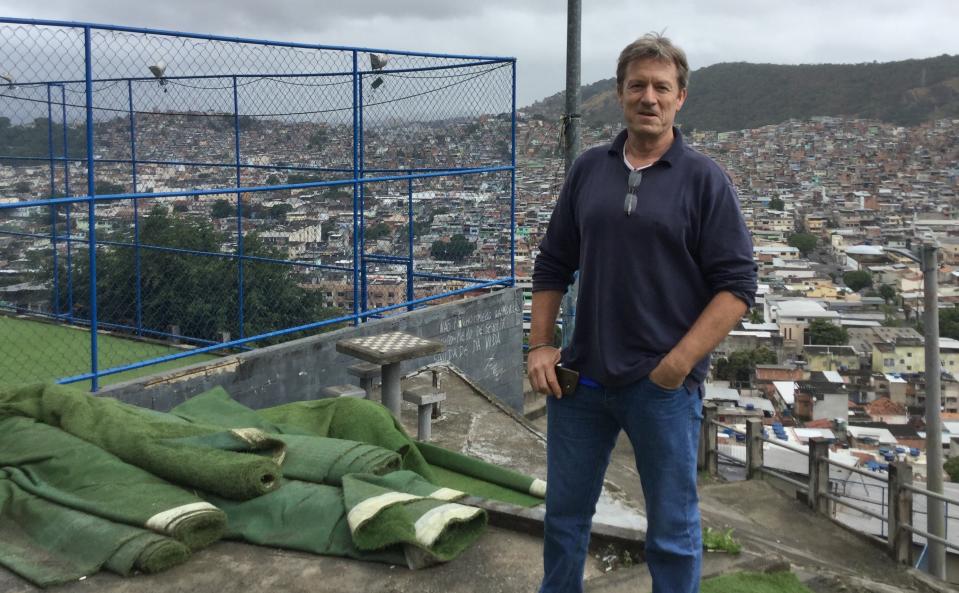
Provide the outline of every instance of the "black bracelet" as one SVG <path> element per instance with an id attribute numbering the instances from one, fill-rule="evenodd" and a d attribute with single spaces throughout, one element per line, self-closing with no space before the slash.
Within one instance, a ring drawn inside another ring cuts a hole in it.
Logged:
<path id="1" fill-rule="evenodd" d="M 539 343 L 528 348 L 527 353 L 531 352 L 537 349 L 539 349 L 545 347 L 553 347 L 553 343 Z"/>

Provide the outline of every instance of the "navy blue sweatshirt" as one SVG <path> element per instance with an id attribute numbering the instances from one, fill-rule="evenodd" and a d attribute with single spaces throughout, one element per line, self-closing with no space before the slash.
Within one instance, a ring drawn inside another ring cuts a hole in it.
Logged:
<path id="1" fill-rule="evenodd" d="M 533 274 L 533 292 L 549 290 L 565 292 L 579 269 L 580 279 L 574 334 L 562 356 L 563 364 L 608 387 L 624 386 L 646 377 L 687 332 L 716 293 L 727 290 L 752 308 L 756 289 L 756 270 L 751 239 L 740 211 L 737 196 L 729 178 L 715 162 L 685 144 L 679 130 L 674 128 L 675 140 L 667 152 L 650 167 L 644 170 L 635 211 L 628 218 L 623 211 L 629 172 L 623 160 L 625 130 L 610 144 L 589 149 L 576 160 L 566 179 L 535 263 Z M 708 372 L 709 356 L 698 362 L 688 378 L 701 383 Z"/>

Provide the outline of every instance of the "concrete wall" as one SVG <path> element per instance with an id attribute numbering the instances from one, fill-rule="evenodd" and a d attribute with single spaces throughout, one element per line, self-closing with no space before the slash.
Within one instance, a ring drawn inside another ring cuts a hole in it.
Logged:
<path id="1" fill-rule="evenodd" d="M 221 385 L 238 401 L 255 409 L 294 401 L 320 398 L 319 391 L 324 386 L 357 382 L 345 370 L 358 359 L 338 353 L 335 347 L 337 340 L 398 330 L 441 341 L 448 347 L 444 353 L 403 363 L 402 372 L 406 373 L 434 362 L 450 362 L 485 389 L 499 397 L 502 402 L 521 412 L 523 404 L 522 295 L 520 289 L 511 288 L 478 297 L 424 308 L 385 319 L 235 355 L 106 387 L 99 394 L 149 408 L 165 411 L 199 393 Z"/>

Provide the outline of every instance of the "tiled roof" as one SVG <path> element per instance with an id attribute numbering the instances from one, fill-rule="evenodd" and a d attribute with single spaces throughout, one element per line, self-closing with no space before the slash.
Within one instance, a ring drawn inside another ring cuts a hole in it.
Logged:
<path id="1" fill-rule="evenodd" d="M 872 415 L 906 415 L 907 411 L 904 405 L 892 401 L 887 397 L 883 397 L 871 402 L 866 405 L 867 412 Z"/>

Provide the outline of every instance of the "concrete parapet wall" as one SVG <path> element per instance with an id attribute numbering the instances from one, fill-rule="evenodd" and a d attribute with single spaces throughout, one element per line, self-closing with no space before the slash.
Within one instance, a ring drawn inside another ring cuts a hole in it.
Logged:
<path id="1" fill-rule="evenodd" d="M 444 353 L 403 363 L 402 372 L 406 373 L 431 363 L 450 362 L 507 405 L 522 413 L 523 404 L 522 292 L 515 288 L 508 288 L 487 295 L 424 308 L 392 317 L 235 355 L 105 387 L 100 394 L 145 407 L 165 411 L 199 393 L 220 385 L 238 401 L 255 409 L 296 401 L 319 398 L 322 387 L 336 384 L 355 383 L 356 379 L 348 375 L 346 369 L 358 359 L 336 352 L 335 345 L 338 340 L 393 331 L 405 331 L 426 338 L 442 341 L 448 347 Z"/>

